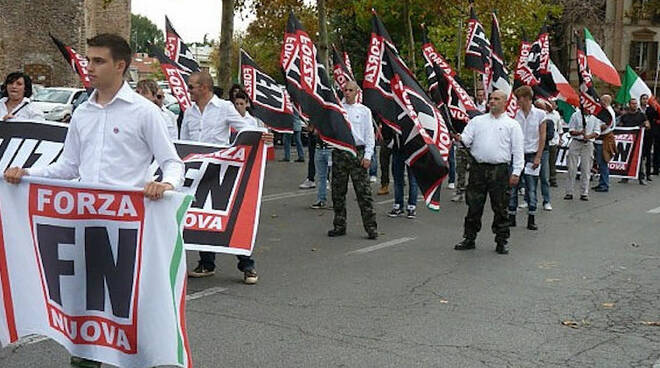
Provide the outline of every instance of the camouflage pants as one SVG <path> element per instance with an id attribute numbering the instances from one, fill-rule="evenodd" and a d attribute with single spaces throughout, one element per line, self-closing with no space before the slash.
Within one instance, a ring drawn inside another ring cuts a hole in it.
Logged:
<path id="1" fill-rule="evenodd" d="M 455 148 L 456 172 L 456 193 L 459 194 L 466 192 L 466 179 L 470 160 L 470 156 L 468 150 L 464 146 L 460 145 L 456 145 Z"/>
<path id="2" fill-rule="evenodd" d="M 362 221 L 365 229 L 368 233 L 376 231 L 377 226 L 369 178 L 367 170 L 361 166 L 361 162 L 364 156 L 364 148 L 358 148 L 358 157 L 354 157 L 348 152 L 337 150 L 333 150 L 332 155 L 332 196 L 334 212 L 334 228 L 340 230 L 346 229 L 346 198 L 349 176 L 351 178 L 361 212 Z"/>
<path id="3" fill-rule="evenodd" d="M 468 212 L 464 224 L 464 236 L 465 238 L 474 240 L 481 228 L 481 219 L 487 196 L 490 196 L 490 201 L 494 216 L 492 227 L 496 242 L 507 240 L 510 235 L 507 208 L 510 194 L 509 185 L 509 172 L 508 163 L 500 164 L 482 164 L 471 161 L 470 172 L 466 195 L 466 202 L 468 206 Z"/>

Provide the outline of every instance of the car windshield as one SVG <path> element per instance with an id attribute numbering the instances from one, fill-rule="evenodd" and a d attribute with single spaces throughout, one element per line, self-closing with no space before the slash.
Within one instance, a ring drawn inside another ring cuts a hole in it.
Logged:
<path id="1" fill-rule="evenodd" d="M 68 102 L 69 98 L 73 92 L 72 91 L 46 88 L 39 91 L 32 99 L 33 101 L 40 102 L 58 103 L 65 104 Z"/>

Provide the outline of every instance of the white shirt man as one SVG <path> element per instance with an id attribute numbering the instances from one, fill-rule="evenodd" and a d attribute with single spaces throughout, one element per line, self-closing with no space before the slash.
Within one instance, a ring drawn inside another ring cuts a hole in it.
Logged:
<path id="1" fill-rule="evenodd" d="M 96 103 L 97 90 L 93 92 L 88 101 L 82 104 L 73 114 L 68 131 L 63 152 L 57 162 L 47 167 L 28 169 L 28 175 L 64 179 L 79 179 L 84 182 L 121 186 L 144 187 L 147 181 L 147 170 L 154 156 L 163 172 L 163 182 L 169 183 L 175 188 L 181 187 L 183 180 L 184 166 L 169 139 L 162 116 L 157 106 L 135 93 L 128 84 L 124 83 L 112 100 L 103 107 Z"/>
<path id="2" fill-rule="evenodd" d="M 166 123 L 166 129 L 171 140 L 176 140 L 180 137 L 178 137 L 177 116 L 171 111 L 164 106 L 160 106 L 160 111 L 163 118 Z"/>
<path id="3" fill-rule="evenodd" d="M 573 199 L 575 180 L 577 173 L 578 162 L 580 163 L 581 177 L 581 193 L 580 200 L 588 201 L 589 186 L 592 164 L 593 166 L 593 142 L 600 132 L 600 128 L 602 121 L 592 115 L 585 115 L 586 124 L 583 125 L 583 119 L 582 112 L 578 110 L 571 116 L 569 124 L 569 133 L 573 139 L 569 145 L 567 160 L 568 172 L 566 186 L 566 194 L 564 199 L 569 200 Z"/>
<path id="4" fill-rule="evenodd" d="M 551 120 L 553 123 L 554 130 L 554 134 L 553 138 L 549 142 L 549 146 L 557 146 L 560 140 L 560 136 L 563 131 L 561 126 L 562 122 L 561 114 L 556 110 L 551 111 L 546 114 L 546 119 Z"/>
<path id="5" fill-rule="evenodd" d="M 496 117 L 489 113 L 477 116 L 469 122 L 461 135 L 461 140 L 469 149 L 472 155 L 478 163 L 497 164 L 510 163 L 513 156 L 513 174 L 519 176 L 524 166 L 523 148 L 524 142 L 522 131 L 518 122 L 504 114 Z"/>
<path id="6" fill-rule="evenodd" d="M 372 113 L 370 109 L 364 105 L 358 102 L 351 104 L 344 102 L 342 104 L 346 110 L 351 124 L 352 133 L 356 146 L 364 146 L 364 157 L 370 160 L 373 156 L 375 144 L 375 137 L 372 122 Z"/>
<path id="7" fill-rule="evenodd" d="M 11 113 L 15 117 L 6 120 L 11 121 L 19 121 L 32 120 L 41 121 L 45 119 L 42 112 L 35 108 L 33 106 L 30 102 L 30 99 L 26 97 L 23 98 L 22 102 L 17 105 L 11 112 L 7 111 L 6 103 L 8 100 L 7 96 L 0 99 L 0 119 L 5 116 Z"/>
<path id="8" fill-rule="evenodd" d="M 182 140 L 186 140 L 223 145 L 228 145 L 230 142 L 231 128 L 240 130 L 251 125 L 242 117 L 238 113 L 233 105 L 230 101 L 223 100 L 214 95 L 201 112 L 196 102 L 185 111 L 180 136 Z"/>
<path id="9" fill-rule="evenodd" d="M 524 140 L 524 154 L 535 153 L 538 151 L 539 141 L 539 127 L 544 120 L 546 113 L 540 109 L 532 106 L 528 114 L 525 114 L 523 110 L 519 109 L 516 114 L 515 119 L 520 125 L 523 132 Z"/>

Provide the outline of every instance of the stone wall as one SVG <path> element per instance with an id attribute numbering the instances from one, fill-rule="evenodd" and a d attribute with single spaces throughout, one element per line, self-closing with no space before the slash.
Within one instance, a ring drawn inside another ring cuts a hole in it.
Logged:
<path id="1" fill-rule="evenodd" d="M 103 0 L 0 0 L 0 78 L 4 78 L 10 72 L 18 70 L 24 71 L 33 77 L 33 82 L 47 86 L 81 86 L 78 78 L 49 37 L 49 32 L 84 55 L 86 50 L 85 39 L 101 32 L 115 32 L 128 39 L 130 32 L 130 0 L 113 0 L 107 8 L 103 8 Z"/>

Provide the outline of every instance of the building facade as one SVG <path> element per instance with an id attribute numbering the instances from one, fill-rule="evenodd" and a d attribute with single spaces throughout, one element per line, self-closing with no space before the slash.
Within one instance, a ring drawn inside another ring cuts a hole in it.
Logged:
<path id="1" fill-rule="evenodd" d="M 109 2 L 102 0 L 0 0 L 0 64 L 0 76 L 4 76 L 10 72 L 20 70 L 29 74 L 35 83 L 47 86 L 64 86 L 77 87 L 81 86 L 77 75 L 72 70 L 50 38 L 49 33 L 82 54 L 86 52 L 86 39 L 100 33 L 117 33 L 128 39 L 130 32 L 130 18 L 131 0 L 113 0 Z"/>

